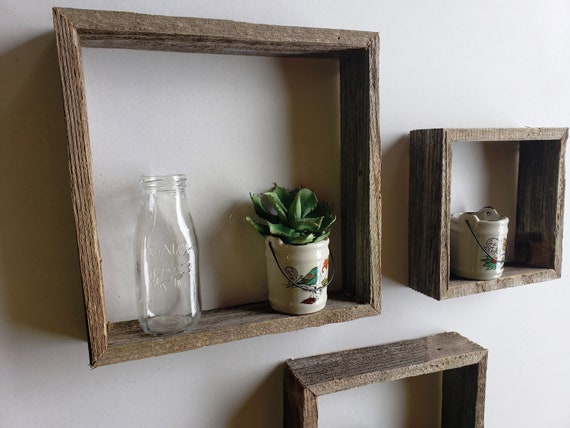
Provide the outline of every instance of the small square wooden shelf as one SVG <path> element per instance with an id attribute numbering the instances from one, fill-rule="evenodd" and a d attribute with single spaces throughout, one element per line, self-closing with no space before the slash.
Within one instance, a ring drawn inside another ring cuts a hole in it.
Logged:
<path id="1" fill-rule="evenodd" d="M 284 428 L 318 428 L 318 396 L 329 394 L 375 383 L 386 382 L 438 372 L 442 372 L 442 427 L 482 428 L 484 424 L 484 412 L 487 350 L 456 333 L 444 333 L 436 335 L 372 347 L 350 350 L 286 361 L 284 380 Z"/>
<path id="2" fill-rule="evenodd" d="M 564 159 L 568 128 L 511 128 L 507 129 L 428 129 L 411 131 L 410 138 L 409 236 L 409 287 L 437 299 L 444 299 L 559 278 L 561 274 L 564 191 Z M 460 142 L 517 142 L 519 155 L 516 212 L 515 251 L 513 262 L 508 263 L 501 278 L 485 281 L 459 279 L 450 275 L 449 265 L 450 255 L 450 203 L 452 148 L 453 143 Z"/>
<path id="3" fill-rule="evenodd" d="M 92 367 L 192 349 L 260 335 L 285 332 L 379 314 L 381 274 L 380 261 L 381 206 L 380 189 L 380 144 L 378 118 L 378 34 L 371 32 L 276 26 L 207 19 L 155 16 L 121 12 L 54 8 L 54 21 L 61 77 L 68 142 L 71 188 L 87 317 L 91 361 Z M 142 334 L 135 321 L 108 323 L 106 318 L 103 282 L 95 213 L 92 166 L 81 52 L 82 47 L 113 48 L 200 53 L 286 57 L 333 58 L 339 60 L 340 82 L 341 171 L 342 258 L 343 282 L 341 291 L 331 295 L 326 308 L 318 313 L 305 316 L 287 316 L 273 312 L 267 302 L 248 304 L 236 307 L 205 311 L 198 328 L 188 333 L 167 337 L 154 337 Z"/>

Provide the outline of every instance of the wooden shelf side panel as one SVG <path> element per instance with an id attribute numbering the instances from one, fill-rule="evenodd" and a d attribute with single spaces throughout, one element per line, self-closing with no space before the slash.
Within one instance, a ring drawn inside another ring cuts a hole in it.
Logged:
<path id="1" fill-rule="evenodd" d="M 342 260 L 345 283 L 344 290 L 360 303 L 368 303 L 380 312 L 381 256 L 380 246 L 373 243 L 381 242 L 381 177 L 380 140 L 378 118 L 379 105 L 378 90 L 378 37 L 374 37 L 368 49 L 345 55 L 340 60 L 341 145 L 341 174 L 342 216 L 344 220 L 342 231 L 343 254 L 353 254 L 357 257 L 346 257 Z M 370 287 L 361 287 L 362 283 L 369 283 Z"/>
<path id="2" fill-rule="evenodd" d="M 68 139 L 68 160 L 70 175 L 71 198 L 73 205 L 79 256 L 80 262 L 90 350 L 92 362 L 97 359 L 107 350 L 107 336 L 106 329 L 102 328 L 106 323 L 100 250 L 96 227 L 94 196 L 91 163 L 91 159 L 84 78 L 82 65 L 80 40 L 74 25 L 62 15 L 54 14 L 54 25 L 58 54 L 63 97 L 64 113 L 66 121 L 66 132 Z"/>
<path id="3" fill-rule="evenodd" d="M 447 243 L 449 215 L 449 162 L 450 150 L 443 129 L 424 130 L 412 131 L 410 135 L 410 169 L 409 192 L 409 215 L 408 219 L 409 241 L 408 249 L 409 263 L 409 286 L 414 289 L 434 298 L 439 298 L 442 287 L 448 274 L 448 247 Z"/>
<path id="4" fill-rule="evenodd" d="M 478 363 L 444 371 L 442 378 L 442 428 L 461 428 L 484 427 L 484 407 L 486 383 L 487 355 L 484 355 Z"/>
<path id="5" fill-rule="evenodd" d="M 519 158 L 519 174 L 517 196 L 517 212 L 515 252 L 516 261 L 530 266 L 554 269 L 560 275 L 561 271 L 562 231 L 564 186 L 564 166 L 565 140 L 559 140 L 529 141 L 520 143 Z"/>

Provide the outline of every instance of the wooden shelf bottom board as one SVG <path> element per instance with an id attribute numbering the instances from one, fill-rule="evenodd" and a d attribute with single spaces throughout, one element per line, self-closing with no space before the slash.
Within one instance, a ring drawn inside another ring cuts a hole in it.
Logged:
<path id="1" fill-rule="evenodd" d="M 470 280 L 451 276 L 449 282 L 449 287 L 444 298 L 453 298 L 478 293 L 512 287 L 528 284 L 548 281 L 559 278 L 561 276 L 553 269 L 511 265 L 504 268 L 503 275 L 499 278 L 491 280 Z"/>
<path id="2" fill-rule="evenodd" d="M 299 316 L 282 314 L 273 310 L 267 302 L 259 302 L 227 308 L 204 311 L 198 325 L 190 331 L 180 334 L 168 336 L 153 336 L 142 332 L 137 320 L 108 323 L 107 327 L 108 341 L 108 348 L 101 358 L 95 362 L 94 367 L 126 361 L 178 352 L 269 334 L 283 333 L 333 323 L 344 322 L 379 314 L 371 305 L 358 303 L 340 294 L 330 294 L 325 309 L 313 314 Z"/>

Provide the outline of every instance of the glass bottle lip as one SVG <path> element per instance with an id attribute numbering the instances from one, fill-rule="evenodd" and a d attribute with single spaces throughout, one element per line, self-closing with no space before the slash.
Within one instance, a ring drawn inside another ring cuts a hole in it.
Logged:
<path id="1" fill-rule="evenodd" d="M 186 178 L 185 174 L 171 174 L 167 175 L 142 175 L 139 181 L 144 190 L 167 190 L 184 189 L 186 184 Z"/>

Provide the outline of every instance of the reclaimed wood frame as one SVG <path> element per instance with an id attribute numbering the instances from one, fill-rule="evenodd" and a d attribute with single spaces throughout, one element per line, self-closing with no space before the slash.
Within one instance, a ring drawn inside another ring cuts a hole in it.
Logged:
<path id="1" fill-rule="evenodd" d="M 484 412 L 487 357 L 488 351 L 455 332 L 451 332 L 388 344 L 289 360 L 285 361 L 284 388 L 284 428 L 318 428 L 318 397 L 324 395 L 376 383 L 387 382 L 431 373 L 442 372 L 442 406 L 441 413 L 442 427 L 466 428 L 484 427 Z"/>
<path id="2" fill-rule="evenodd" d="M 379 38 L 376 32 L 275 26 L 209 19 L 156 16 L 123 12 L 54 8 L 53 13 L 62 86 L 68 146 L 71 189 L 86 310 L 91 366 L 97 366 L 187 350 L 267 334 L 279 333 L 380 314 L 381 267 L 380 262 L 381 220 L 378 70 Z M 136 320 L 112 323 L 106 321 L 104 293 L 94 202 L 92 168 L 81 47 L 116 48 L 200 53 L 289 57 L 333 58 L 339 60 L 340 86 L 341 165 L 342 265 L 344 279 L 341 292 L 330 294 L 326 308 L 317 313 L 303 316 L 290 316 L 276 313 L 264 302 L 205 311 L 197 328 L 190 332 L 168 337 L 153 337 L 142 333 Z"/>
<path id="3" fill-rule="evenodd" d="M 410 135 L 409 237 L 409 287 L 439 300 L 457 297 L 509 287 L 552 280 L 561 277 L 565 170 L 564 159 L 568 128 L 511 128 L 499 129 L 474 128 L 470 129 L 425 129 L 412 131 Z M 506 264 L 502 277 L 492 280 L 469 280 L 451 276 L 449 268 L 450 248 L 450 206 L 452 145 L 458 141 L 469 142 L 516 142 L 518 146 L 518 172 L 514 261 Z"/>

